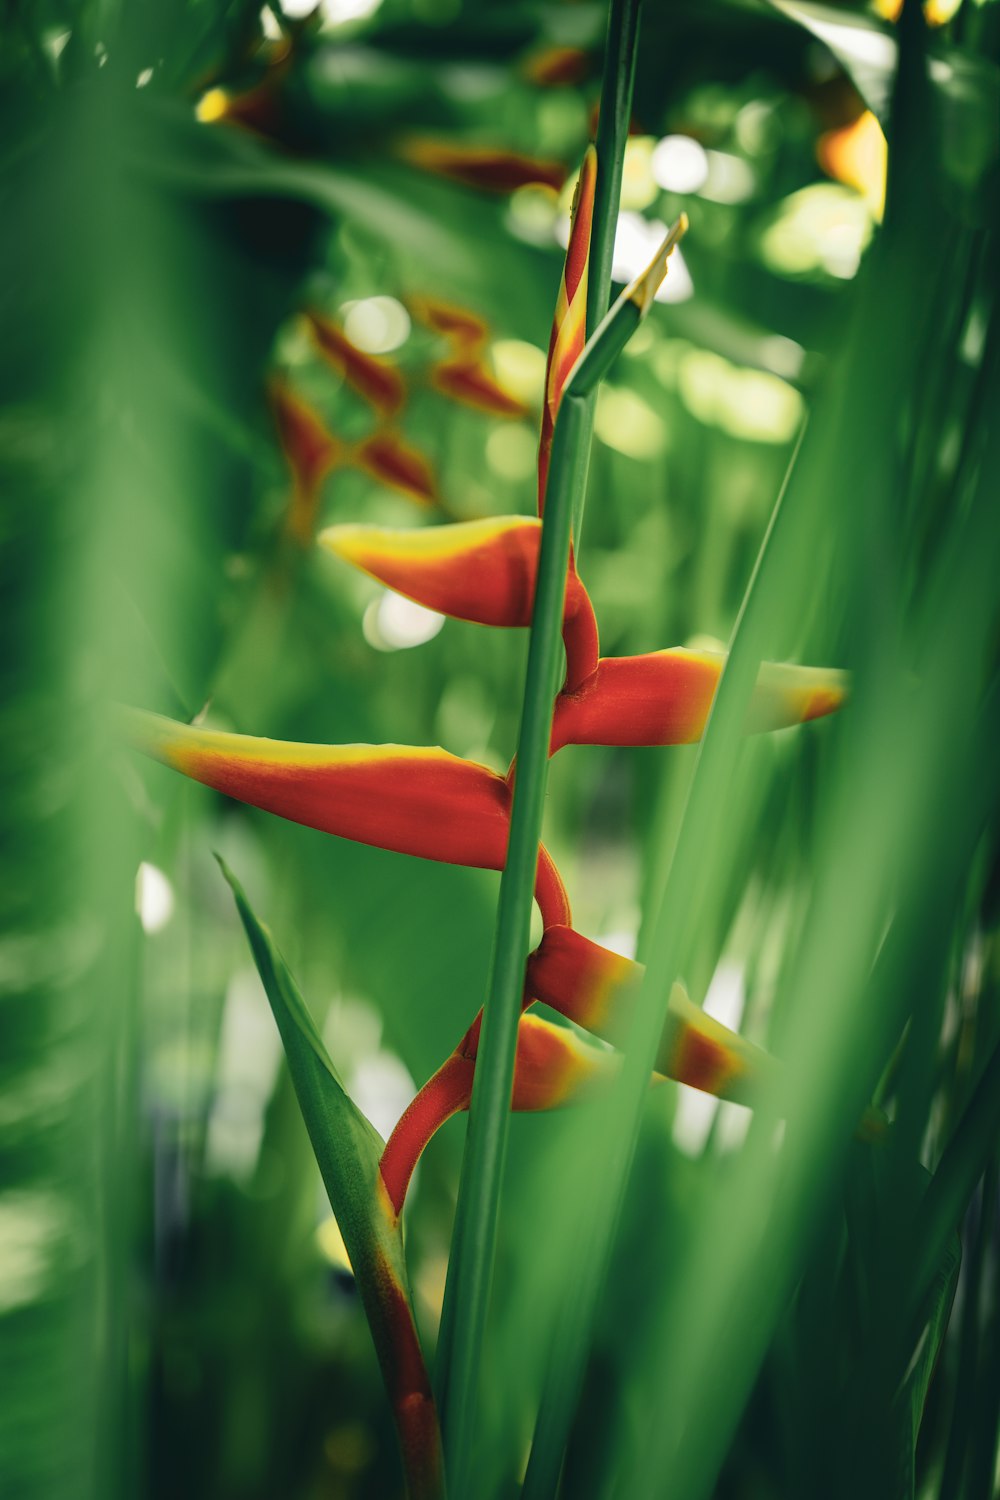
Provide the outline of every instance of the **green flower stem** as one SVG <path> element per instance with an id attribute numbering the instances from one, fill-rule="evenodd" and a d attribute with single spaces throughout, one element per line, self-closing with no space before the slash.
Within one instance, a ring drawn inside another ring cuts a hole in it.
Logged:
<path id="1" fill-rule="evenodd" d="M 457 1209 L 442 1329 L 443 1379 L 439 1395 L 445 1432 L 449 1491 L 455 1500 L 472 1495 L 471 1459 L 478 1390 L 478 1374 L 495 1254 L 495 1236 L 513 1078 L 516 1038 L 530 938 L 530 922 L 548 764 L 548 751 L 561 647 L 561 625 L 569 556 L 571 521 L 579 470 L 572 457 L 580 438 L 583 402 L 568 400 L 563 403 L 554 436 L 520 734 L 507 860 L 502 874 L 490 979 L 484 1013 Z"/>
<path id="2" fill-rule="evenodd" d="M 597 135 L 598 167 L 591 238 L 586 328 L 595 329 L 609 308 L 612 260 L 621 193 L 624 151 L 631 118 L 641 0 L 611 0 Z"/>
<path id="3" fill-rule="evenodd" d="M 620 203 L 624 153 L 631 116 L 638 28 L 642 0 L 611 0 L 610 6 L 596 146 L 598 161 L 590 252 L 586 327 L 590 332 L 597 328 L 609 308 L 613 253 Z M 581 437 L 574 459 L 573 489 L 577 497 L 573 518 L 573 536 L 577 556 L 579 551 L 596 405 L 596 385 L 582 412 Z"/>
<path id="4" fill-rule="evenodd" d="M 579 536 L 589 463 L 598 379 L 639 320 L 623 305 L 615 325 L 623 340 L 614 349 L 614 336 L 605 329 L 601 354 L 585 351 L 565 393 L 554 435 L 519 742 L 508 854 L 501 882 L 494 945 L 443 1310 L 438 1359 L 439 1399 L 445 1430 L 446 1464 L 453 1500 L 469 1494 L 478 1390 L 477 1374 L 491 1286 L 517 1032 L 530 934 L 531 907 L 548 765 L 548 750 L 561 649 L 560 633 L 571 532 Z M 610 273 L 633 84 L 639 0 L 611 0 L 598 140 L 598 171 L 588 299 L 588 327 L 602 319 L 610 294 Z M 581 382 L 592 381 L 582 395 L 573 385 L 582 365 Z"/>
<path id="5" fill-rule="evenodd" d="M 597 385 L 644 316 L 666 271 L 667 257 L 685 225 L 683 219 L 668 235 L 649 268 L 624 291 L 587 344 L 566 385 L 555 429 L 539 562 L 507 858 L 501 881 L 495 942 L 474 1084 L 442 1328 L 443 1374 L 439 1397 L 444 1416 L 450 1493 L 458 1500 L 470 1492 L 472 1436 L 475 1421 L 479 1352 L 486 1323 L 519 1018 L 530 939 L 530 920 L 548 766 L 554 700 L 561 661 L 561 633 L 573 511 L 580 498 L 581 469 L 577 459 L 582 443 L 589 439 L 588 417 Z"/>

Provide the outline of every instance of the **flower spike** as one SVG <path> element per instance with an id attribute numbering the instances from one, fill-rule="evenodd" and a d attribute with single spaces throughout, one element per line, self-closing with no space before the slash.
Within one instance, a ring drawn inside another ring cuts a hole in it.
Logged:
<path id="1" fill-rule="evenodd" d="M 694 743 L 701 738 L 725 662 L 725 653 L 674 648 L 639 656 L 601 659 L 595 674 L 575 692 L 563 692 L 556 701 L 551 748 L 552 754 L 567 744 L 597 744 L 623 746 L 645 746 Z M 787 727 L 832 713 L 842 705 L 848 688 L 845 674 L 839 670 L 770 663 L 762 663 L 745 719 L 745 732 L 759 732 Z"/>
<path id="2" fill-rule="evenodd" d="M 534 518 L 507 516 L 422 529 L 396 530 L 359 524 L 338 525 L 320 533 L 319 543 L 381 582 L 426 607 L 456 618 L 493 626 L 526 626 L 530 624 L 536 583 L 542 523 Z M 580 682 L 592 675 L 598 664 L 597 624 L 587 592 L 571 564 L 567 582 L 564 621 L 568 682 Z"/>
<path id="3" fill-rule="evenodd" d="M 389 745 L 316 745 L 259 738 L 181 724 L 147 711 L 124 710 L 126 730 L 133 745 L 145 754 L 230 797 L 311 828 L 384 849 L 446 863 L 485 869 L 501 869 L 506 859 L 511 793 L 504 779 L 486 767 L 436 748 Z M 548 853 L 540 847 L 535 895 L 545 924 L 567 921 L 568 903 L 560 877 Z"/>
<path id="4" fill-rule="evenodd" d="M 566 381 L 584 346 L 586 339 L 586 313 L 591 232 L 597 173 L 597 151 L 591 144 L 585 154 L 574 200 L 569 240 L 550 338 L 545 377 L 545 388 L 538 462 L 538 512 L 542 515 L 556 415 Z"/>

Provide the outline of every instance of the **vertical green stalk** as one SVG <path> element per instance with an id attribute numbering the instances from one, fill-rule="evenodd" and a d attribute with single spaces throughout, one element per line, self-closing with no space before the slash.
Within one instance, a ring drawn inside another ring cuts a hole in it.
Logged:
<path id="1" fill-rule="evenodd" d="M 568 565 L 576 467 L 571 458 L 580 439 L 580 404 L 565 402 L 555 431 L 529 651 L 507 859 L 502 876 L 489 987 L 485 1006 L 458 1202 L 446 1298 L 450 1305 L 442 1326 L 443 1377 L 440 1394 L 444 1424 L 449 1488 L 456 1500 L 470 1493 L 472 1442 L 477 1403 L 478 1371 L 495 1256 L 495 1237 L 513 1077 L 516 1038 L 530 937 L 530 922 L 548 764 L 548 751 L 560 655 L 562 614 Z"/>
<path id="2" fill-rule="evenodd" d="M 502 877 L 490 981 L 479 1048 L 441 1336 L 442 1368 L 439 1395 L 448 1433 L 449 1481 L 454 1497 L 469 1493 L 471 1445 L 477 1398 L 476 1377 L 490 1291 L 501 1178 L 512 1087 L 516 1039 L 530 938 L 530 922 L 548 765 L 554 699 L 557 691 L 562 623 L 573 511 L 580 471 L 575 459 L 586 432 L 587 417 L 599 380 L 635 330 L 665 272 L 667 257 L 682 227 L 678 226 L 664 243 L 649 269 L 626 290 L 585 348 L 565 389 L 554 436 L 519 743 L 508 855 Z"/>
<path id="3" fill-rule="evenodd" d="M 624 150 L 631 118 L 641 0 L 611 0 L 597 135 L 598 168 L 591 239 L 587 311 L 587 330 L 594 331 L 607 311 L 610 300 L 612 259 L 621 192 Z"/>
<path id="4" fill-rule="evenodd" d="M 582 513 L 598 380 L 649 306 L 642 277 L 642 293 L 623 297 L 598 331 L 566 389 L 554 433 L 521 724 L 507 858 L 501 881 L 493 955 L 474 1085 L 442 1321 L 439 1357 L 439 1401 L 443 1419 L 449 1489 L 456 1500 L 470 1493 L 473 1438 L 478 1398 L 478 1373 L 495 1257 L 495 1242 L 517 1036 L 530 934 L 530 921 L 547 773 L 553 709 L 561 657 L 561 629 L 571 534 Z M 613 0 L 599 139 L 598 195 L 602 176 L 614 186 L 598 197 L 604 208 L 592 234 L 591 253 L 599 252 L 604 269 L 591 275 L 591 306 L 606 306 L 633 74 L 638 0 Z M 665 247 L 648 273 L 662 279 L 669 247 Z"/>
<path id="5" fill-rule="evenodd" d="M 613 253 L 620 203 L 624 153 L 631 117 L 641 0 L 611 0 L 605 55 L 596 146 L 598 161 L 590 250 L 586 328 L 589 334 L 597 328 L 609 307 Z M 577 553 L 581 532 L 597 394 L 595 389 L 586 399 L 579 446 L 573 460 L 579 469 L 574 477 L 574 490 L 578 497 L 574 508 L 573 531 Z"/>

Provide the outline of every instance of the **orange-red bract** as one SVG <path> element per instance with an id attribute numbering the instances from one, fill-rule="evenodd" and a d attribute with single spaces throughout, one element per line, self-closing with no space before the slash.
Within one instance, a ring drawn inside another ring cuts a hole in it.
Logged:
<path id="1" fill-rule="evenodd" d="M 319 536 L 320 543 L 382 582 L 424 606 L 456 618 L 497 626 L 526 626 L 530 624 L 536 583 L 542 524 L 536 518 L 506 516 L 421 529 L 400 530 L 353 524 L 331 527 Z M 580 682 L 596 669 L 598 658 L 597 624 L 587 591 L 571 565 L 567 580 L 564 620 L 568 682 Z"/>
<path id="2" fill-rule="evenodd" d="M 539 946 L 528 959 L 525 995 L 548 1005 L 605 1040 L 618 1045 L 627 1039 L 634 1004 L 645 968 L 589 940 L 566 924 L 547 927 Z M 672 989 L 654 1067 L 659 1074 L 726 1099 L 746 1103 L 762 1080 L 772 1077 L 776 1064 L 768 1054 L 696 1007 L 679 984 Z"/>
<path id="3" fill-rule="evenodd" d="M 425 294 L 409 296 L 407 303 L 413 316 L 435 332 L 450 340 L 455 348 L 463 350 L 467 354 L 480 349 L 488 337 L 488 326 L 482 318 L 470 310 Z"/>
<path id="4" fill-rule="evenodd" d="M 608 1076 L 615 1063 L 611 1056 L 581 1042 L 571 1031 L 536 1016 L 522 1014 L 518 1027 L 511 1109 L 524 1113 L 557 1108 L 582 1098 L 593 1085 Z M 438 1128 L 451 1116 L 470 1107 L 480 1029 L 477 1024 L 417 1095 L 391 1134 L 381 1161 L 382 1177 L 396 1214 L 401 1212 L 412 1173 L 426 1145 Z"/>
<path id="5" fill-rule="evenodd" d="M 399 155 L 411 164 L 464 185 L 484 191 L 505 194 L 539 182 L 559 190 L 566 178 L 566 170 L 561 162 L 536 158 L 523 153 L 487 145 L 463 143 L 424 136 L 412 136 L 399 142 Z"/>
<path id="6" fill-rule="evenodd" d="M 726 658 L 724 653 L 674 648 L 639 656 L 601 659 L 595 674 L 576 691 L 562 693 L 555 703 L 551 753 L 568 744 L 647 746 L 691 743 L 701 739 Z M 747 712 L 745 730 L 753 732 L 783 728 L 834 712 L 847 695 L 845 675 L 837 670 L 770 663 L 762 664 Z"/>
<path id="7" fill-rule="evenodd" d="M 288 516 L 288 530 L 304 545 L 310 543 L 314 535 L 320 488 L 325 477 L 337 463 L 344 460 L 345 449 L 328 430 L 319 414 L 281 378 L 273 377 L 268 385 L 268 396 L 281 446 L 293 480 L 293 491 Z"/>
<path id="8" fill-rule="evenodd" d="M 486 767 L 436 748 L 390 745 L 316 745 L 273 740 L 184 725 L 145 711 L 125 710 L 125 727 L 133 744 L 148 755 L 233 798 L 309 827 L 372 846 L 442 862 L 487 869 L 502 869 L 506 856 L 511 794 L 505 779 Z M 561 880 L 544 848 L 540 852 L 535 895 L 545 922 L 567 920 L 568 904 Z"/>
<path id="9" fill-rule="evenodd" d="M 306 320 L 318 349 L 327 362 L 384 417 L 394 417 L 405 403 L 406 387 L 402 374 L 392 362 L 357 348 L 331 319 L 315 310 L 306 312 Z"/>
<path id="10" fill-rule="evenodd" d="M 567 251 L 548 348 L 538 462 L 538 512 L 542 514 L 556 417 L 566 380 L 583 349 L 586 339 L 586 309 L 588 290 L 588 273 L 593 212 L 598 167 L 596 149 L 590 145 L 584 158 L 574 201 Z"/>
<path id="11" fill-rule="evenodd" d="M 386 429 L 373 433 L 353 451 L 354 461 L 374 479 L 422 505 L 433 506 L 439 502 L 437 483 L 433 470 L 425 455 L 406 441 L 398 432 Z"/>
<path id="12" fill-rule="evenodd" d="M 481 359 L 459 356 L 436 364 L 431 370 L 430 379 L 432 386 L 441 394 L 452 400 L 494 416 L 512 418 L 528 416 L 529 408 L 500 384 Z"/>
<path id="13" fill-rule="evenodd" d="M 590 73 L 592 65 L 591 55 L 580 47 L 552 45 L 531 54 L 522 65 L 522 74 L 529 81 L 541 87 L 563 86 L 581 82 Z"/>

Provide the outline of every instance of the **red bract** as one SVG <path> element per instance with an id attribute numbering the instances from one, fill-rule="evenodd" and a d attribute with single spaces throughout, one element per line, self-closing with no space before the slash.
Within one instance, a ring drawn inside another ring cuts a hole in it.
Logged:
<path id="1" fill-rule="evenodd" d="M 184 725 L 151 713 L 128 709 L 124 723 L 132 743 L 148 755 L 233 798 L 305 826 L 384 849 L 442 862 L 487 869 L 501 869 L 506 856 L 511 792 L 505 780 L 486 767 L 436 748 L 389 745 L 317 745 L 271 740 Z M 545 923 L 568 920 L 568 904 L 561 880 L 544 847 L 539 852 L 536 895 Z"/>
<path id="2" fill-rule="evenodd" d="M 431 384 L 439 393 L 452 400 L 494 416 L 512 418 L 527 416 L 529 409 L 499 383 L 480 359 L 461 356 L 437 363 L 432 369 L 430 375 Z"/>
<path id="3" fill-rule="evenodd" d="M 411 445 L 397 432 L 384 429 L 370 436 L 354 450 L 354 461 L 374 479 L 422 505 L 433 506 L 439 499 L 436 480 L 430 464 L 423 454 Z"/>
<path id="4" fill-rule="evenodd" d="M 597 173 L 597 151 L 591 146 L 585 156 L 575 194 L 567 252 L 548 348 L 538 462 L 538 514 L 542 515 L 556 417 L 563 390 L 571 370 L 582 352 L 586 339 L 586 313 L 590 246 Z"/>
<path id="5" fill-rule="evenodd" d="M 559 190 L 566 178 L 566 168 L 559 162 L 535 158 L 522 153 L 484 145 L 459 143 L 431 137 L 414 136 L 399 142 L 399 155 L 412 165 L 470 187 L 483 191 L 503 194 L 510 193 L 521 187 L 540 183 Z"/>
<path id="6" fill-rule="evenodd" d="M 470 310 L 428 295 L 415 295 L 407 299 L 410 311 L 415 318 L 437 333 L 448 339 L 454 347 L 468 354 L 479 351 L 485 343 L 488 335 L 488 327 L 485 321 Z"/>
<path id="7" fill-rule="evenodd" d="M 319 352 L 332 368 L 339 374 L 384 417 L 396 416 L 406 400 L 406 386 L 402 375 L 392 362 L 357 348 L 331 319 L 313 309 L 306 314 L 306 320 Z"/>
<path id="8" fill-rule="evenodd" d="M 342 525 L 323 531 L 319 543 L 386 585 L 427 607 L 452 617 L 486 625 L 523 627 L 531 625 L 542 523 L 527 517 L 499 517 L 417 530 L 403 530 L 360 525 Z M 571 566 L 567 581 L 564 622 L 568 682 L 579 683 L 592 674 L 598 663 L 597 626 L 588 594 Z"/>
<path id="9" fill-rule="evenodd" d="M 606 949 L 565 925 L 552 925 L 527 963 L 526 994 L 551 1006 L 583 1028 L 614 1044 L 621 1044 L 627 1036 L 636 995 L 645 971 L 643 966 Z M 776 1064 L 769 1055 L 711 1017 L 692 1002 L 681 985 L 675 984 L 670 994 L 668 1011 L 654 1066 L 657 1073 L 722 1098 L 746 1103 L 761 1081 L 770 1076 Z"/>
<path id="10" fill-rule="evenodd" d="M 523 1015 L 518 1026 L 511 1108 L 516 1112 L 532 1112 L 553 1109 L 580 1100 L 592 1087 L 608 1078 L 615 1064 L 612 1056 L 580 1041 L 571 1031 L 533 1015 Z M 386 1188 L 397 1215 L 402 1211 L 407 1189 L 420 1156 L 437 1129 L 455 1114 L 467 1109 L 471 1101 L 480 1028 L 477 1020 L 465 1039 L 418 1094 L 400 1120 L 386 1146 L 380 1168 Z"/>
<path id="11" fill-rule="evenodd" d="M 726 660 L 725 653 L 674 648 L 634 657 L 601 659 L 595 674 L 574 691 L 563 691 L 556 700 L 550 753 L 570 744 L 597 744 L 623 746 L 648 746 L 693 743 L 701 738 Z M 765 662 L 760 668 L 744 725 L 746 732 L 779 729 L 832 713 L 841 705 L 846 694 L 846 677 L 836 670 Z"/>
<path id="12" fill-rule="evenodd" d="M 346 460 L 346 449 L 330 434 L 318 413 L 283 380 L 275 377 L 269 382 L 268 394 L 282 450 L 292 477 L 292 495 L 288 513 L 288 530 L 304 546 L 313 541 L 322 483 L 332 469 Z"/>
<path id="13" fill-rule="evenodd" d="M 568 46 L 548 46 L 528 57 L 522 65 L 522 74 L 529 81 L 541 87 L 558 87 L 577 83 L 587 77 L 592 67 L 592 56 L 581 48 Z"/>

